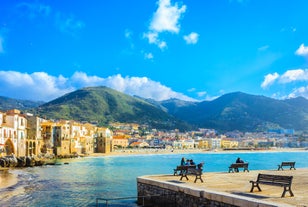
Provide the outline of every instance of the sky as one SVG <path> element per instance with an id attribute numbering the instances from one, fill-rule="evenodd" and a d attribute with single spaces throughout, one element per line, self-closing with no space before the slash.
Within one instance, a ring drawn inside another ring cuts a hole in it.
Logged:
<path id="1" fill-rule="evenodd" d="M 106 86 L 130 95 L 135 95 L 160 101 L 174 98 L 190 101 L 212 100 L 224 94 L 239 91 L 254 95 L 261 95 L 277 99 L 293 98 L 300 96 L 308 98 L 308 21 L 307 17 L 308 1 L 304 0 L 180 0 L 65 0 L 36 0 L 32 1 L 2 0 L 0 4 L 0 96 L 37 101 L 50 101 L 70 92 L 86 87 L 99 86 Z"/>

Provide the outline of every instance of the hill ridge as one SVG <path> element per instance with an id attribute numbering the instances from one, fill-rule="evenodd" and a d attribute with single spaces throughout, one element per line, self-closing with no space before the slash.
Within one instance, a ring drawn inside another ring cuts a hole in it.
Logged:
<path id="1" fill-rule="evenodd" d="M 83 121 L 96 122 L 102 125 L 106 125 L 110 122 L 127 122 L 143 124 L 147 124 L 154 128 L 165 129 L 175 129 L 186 130 L 199 128 L 212 128 L 222 132 L 235 130 L 244 131 L 264 131 L 268 129 L 293 129 L 303 131 L 308 131 L 308 100 L 302 97 L 299 97 L 291 99 L 279 100 L 260 95 L 253 95 L 241 92 L 234 92 L 223 95 L 211 101 L 193 102 L 176 99 L 172 99 L 161 101 L 157 101 L 135 96 L 131 96 L 104 86 L 98 87 L 85 87 L 64 95 L 47 103 L 44 103 L 39 106 L 29 107 L 25 110 L 39 116 L 51 119 L 72 119 L 78 121 Z M 4 106 L 7 99 L 0 97 L 0 109 L 5 110 Z M 13 108 L 17 108 L 21 105 L 17 104 Z"/>

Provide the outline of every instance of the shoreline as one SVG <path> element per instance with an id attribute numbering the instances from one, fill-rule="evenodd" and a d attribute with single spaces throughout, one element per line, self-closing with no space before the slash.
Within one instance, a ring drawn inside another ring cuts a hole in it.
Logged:
<path id="1" fill-rule="evenodd" d="M 308 151 L 307 148 L 276 148 L 274 149 L 269 149 L 249 150 L 248 149 L 242 150 L 243 149 L 235 150 L 214 150 L 194 149 L 176 149 L 172 150 L 162 149 L 132 149 L 120 150 L 108 153 L 93 153 L 86 156 L 84 157 L 94 157 L 107 156 L 111 156 L 128 155 L 126 156 L 135 155 L 146 155 L 169 154 L 179 154 L 200 153 L 246 153 L 275 152 L 299 152 Z"/>
<path id="2" fill-rule="evenodd" d="M 148 155 L 171 154 L 179 154 L 202 153 L 256 153 L 265 152 L 263 153 L 270 152 L 308 152 L 307 148 L 280 148 L 278 149 L 255 150 L 212 150 L 214 151 L 208 150 L 199 149 L 181 150 L 177 149 L 173 150 L 159 149 L 132 149 L 120 151 L 117 151 L 105 154 L 106 153 L 95 153 L 82 157 L 92 157 L 115 156 L 125 156 L 144 155 Z M 15 185 L 19 182 L 18 181 L 17 175 L 10 173 L 10 168 L 4 168 L 0 167 L 0 189 L 7 188 L 11 186 Z M 75 158 L 71 158 L 69 159 L 73 159 Z"/>
<path id="3" fill-rule="evenodd" d="M 10 173 L 8 168 L 0 168 L 0 189 L 5 188 L 7 188 L 14 185 L 18 183 L 18 179 L 16 175 L 11 173 Z"/>

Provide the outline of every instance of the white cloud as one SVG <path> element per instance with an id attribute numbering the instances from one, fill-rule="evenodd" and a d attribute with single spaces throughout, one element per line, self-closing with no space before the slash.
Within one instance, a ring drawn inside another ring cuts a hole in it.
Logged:
<path id="1" fill-rule="evenodd" d="M 295 54 L 303 56 L 307 56 L 308 54 L 308 46 L 306 46 L 303 44 L 301 44 L 299 48 L 296 50 Z"/>
<path id="2" fill-rule="evenodd" d="M 148 40 L 150 44 L 154 44 L 158 46 L 161 49 L 163 49 L 167 47 L 167 43 L 166 42 L 159 39 L 158 37 L 158 33 L 156 32 L 149 32 L 145 34 L 144 33 L 143 37 L 148 39 Z"/>
<path id="3" fill-rule="evenodd" d="M 156 100 L 164 100 L 172 98 L 176 98 L 184 100 L 193 101 L 193 99 L 181 93 L 176 92 L 158 82 L 153 81 L 146 77 L 122 77 L 120 74 L 104 78 L 97 76 L 89 76 L 83 72 L 75 72 L 69 79 L 60 75 L 58 77 L 52 76 L 44 72 L 36 72 L 31 74 L 14 71 L 0 71 L 0 94 L 3 96 L 20 99 L 35 100 L 50 101 L 63 95 L 69 92 L 71 92 L 77 89 L 90 86 L 106 86 L 130 95 L 135 95 L 146 98 L 150 98 Z"/>
<path id="4" fill-rule="evenodd" d="M 306 81 L 308 81 L 308 69 L 295 69 L 291 70 L 287 70 L 284 74 L 280 75 L 276 72 L 272 74 L 269 74 L 265 76 L 264 80 L 261 85 L 262 88 L 265 88 L 273 84 L 276 80 L 281 84 L 285 84 L 293 82 Z"/>
<path id="5" fill-rule="evenodd" d="M 153 15 L 151 22 L 150 23 L 149 30 L 150 31 L 143 35 L 148 39 L 148 40 L 150 44 L 155 44 L 161 48 L 161 49 L 166 47 L 167 43 L 159 38 L 159 34 L 163 32 L 165 32 L 178 33 L 180 29 L 180 25 L 179 21 L 182 15 L 183 14 L 184 14 L 186 10 L 186 6 L 184 5 L 180 6 L 176 3 L 172 5 L 170 1 L 171 0 L 159 0 L 157 4 L 158 4 L 158 8 Z"/>
<path id="6" fill-rule="evenodd" d="M 154 13 L 152 21 L 150 25 L 150 30 L 160 32 L 168 31 L 171 32 L 178 33 L 180 27 L 179 22 L 178 22 L 183 12 L 184 14 L 186 10 L 186 6 L 184 4 L 183 6 L 179 8 L 177 2 L 173 5 L 171 5 L 170 0 L 159 0 L 158 5 L 159 5 L 157 11 Z"/>
<path id="7" fill-rule="evenodd" d="M 199 34 L 194 32 L 190 33 L 190 34 L 183 37 L 187 44 L 196 44 L 198 42 Z"/>
<path id="8" fill-rule="evenodd" d="M 153 59 L 154 57 L 152 53 L 145 53 L 144 55 L 145 59 Z"/>
<path id="9" fill-rule="evenodd" d="M 288 98 L 294 98 L 299 96 L 306 97 L 307 99 L 308 95 L 308 86 L 305 86 L 301 87 L 294 89 L 293 90 L 288 96 Z"/>
<path id="10" fill-rule="evenodd" d="M 86 73 L 82 72 L 75 72 L 71 78 L 70 80 L 75 87 L 80 88 L 78 87 L 91 86 L 96 86 L 101 84 L 104 80 L 105 79 L 97 76 L 88 76 Z"/>
<path id="11" fill-rule="evenodd" d="M 206 91 L 202 91 L 197 93 L 198 95 L 198 97 L 203 97 L 208 93 Z"/>
<path id="12" fill-rule="evenodd" d="M 308 69 L 293 69 L 295 70 L 290 70 L 286 71 L 283 75 L 282 74 L 279 80 L 282 83 L 286 83 L 298 81 L 303 81 L 303 80 L 307 81 L 308 79 Z"/>
<path id="13" fill-rule="evenodd" d="M 292 98 L 296 97 L 301 96 L 308 98 L 308 88 L 307 84 L 308 80 L 308 69 L 296 69 L 292 70 L 289 70 L 285 71 L 281 76 L 277 73 L 270 74 L 266 75 L 264 80 L 261 86 L 264 89 L 269 86 L 275 83 L 279 84 L 283 84 L 283 90 L 287 89 L 285 88 L 290 88 L 289 85 L 293 88 L 288 91 L 292 91 L 288 95 L 284 95 L 282 94 L 287 94 L 289 92 L 285 93 L 276 92 L 271 96 L 274 98 L 282 98 L 280 99 L 288 98 Z"/>
<path id="14" fill-rule="evenodd" d="M 135 95 L 146 98 L 149 98 L 160 101 L 160 100 L 164 100 L 172 98 L 176 98 L 184 100 L 195 100 L 183 94 L 176 92 L 175 92 L 170 88 L 165 86 L 158 82 L 153 81 L 149 79 L 146 77 L 123 77 L 119 74 L 115 76 L 111 76 L 105 79 L 103 85 L 117 90 L 130 95 Z"/>
<path id="15" fill-rule="evenodd" d="M 26 73 L 22 73 L 14 71 L 0 71 L 0 93 L 4 96 L 21 99 L 38 100 L 50 100 L 62 95 L 73 90 L 73 88 L 67 86 L 67 79 L 62 76 L 57 77 L 51 76 L 44 72 L 37 72 L 30 74 Z"/>
<path id="16" fill-rule="evenodd" d="M 270 85 L 273 84 L 276 79 L 279 78 L 279 74 L 275 72 L 276 73 L 266 75 L 263 82 L 262 82 L 261 86 L 262 88 L 266 88 Z"/>
<path id="17" fill-rule="evenodd" d="M 156 44 L 158 41 L 158 33 L 156 32 L 150 32 L 146 34 L 144 34 L 144 37 L 148 38 L 149 43 L 154 44 Z"/>

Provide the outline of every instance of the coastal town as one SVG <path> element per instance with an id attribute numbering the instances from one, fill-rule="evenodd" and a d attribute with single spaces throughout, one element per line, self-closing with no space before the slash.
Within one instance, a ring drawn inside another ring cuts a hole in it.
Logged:
<path id="1" fill-rule="evenodd" d="M 13 109 L 5 112 L 0 112 L 0 157 L 13 155 L 17 157 L 30 156 L 55 156 L 61 158 L 76 155 L 87 155 L 95 153 L 103 153 L 108 154 L 114 152 L 122 152 L 139 149 L 149 149 L 153 150 L 158 149 L 172 150 L 183 149 L 188 150 L 192 149 L 209 150 L 252 150 L 276 148 L 304 148 L 308 147 L 307 135 L 296 135 L 294 130 L 271 130 L 267 132 L 258 133 L 246 132 L 246 133 L 235 131 L 219 135 L 215 129 L 200 129 L 196 131 L 182 132 L 176 129 L 169 131 L 160 131 L 156 129 L 152 129 L 145 125 L 141 125 L 134 123 L 111 123 L 109 127 L 99 127 L 94 124 L 88 123 L 83 123 L 72 120 L 49 120 L 38 117 L 28 113 L 24 113 L 17 109 Z"/>

